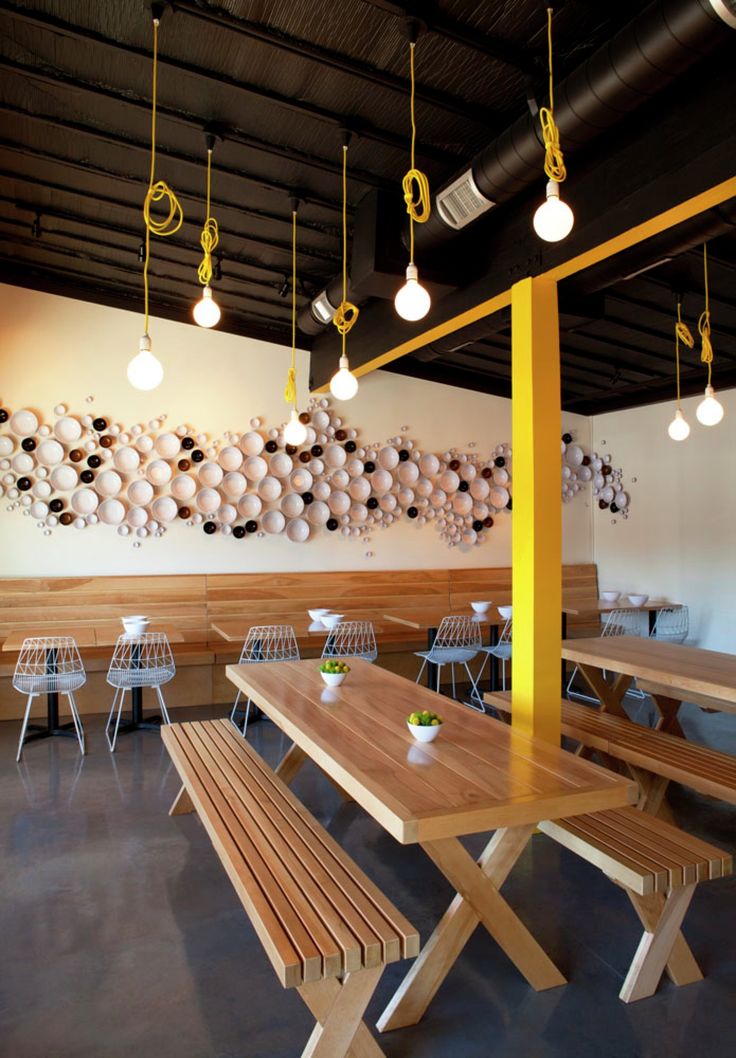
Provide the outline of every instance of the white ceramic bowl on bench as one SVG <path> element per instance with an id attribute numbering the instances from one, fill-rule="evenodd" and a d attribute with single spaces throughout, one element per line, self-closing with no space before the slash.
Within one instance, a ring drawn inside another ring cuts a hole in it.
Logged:
<path id="1" fill-rule="evenodd" d="M 628 598 L 630 602 L 633 606 L 639 607 L 643 606 L 647 602 L 649 598 L 649 594 L 629 594 Z"/>
<path id="2" fill-rule="evenodd" d="M 476 614 L 486 614 L 492 605 L 492 601 L 471 601 L 471 606 L 473 610 Z"/>
<path id="3" fill-rule="evenodd" d="M 131 635 L 140 635 L 146 631 L 150 622 L 148 617 L 144 615 L 130 615 L 122 618 L 122 623 L 126 634 Z"/>
<path id="4" fill-rule="evenodd" d="M 323 625 L 330 630 L 335 629 L 345 615 L 328 612 L 322 615 L 320 619 Z"/>
<path id="5" fill-rule="evenodd" d="M 601 599 L 608 603 L 614 603 L 618 601 L 621 595 L 621 591 L 601 591 Z"/>
<path id="6" fill-rule="evenodd" d="M 314 608 L 307 611 L 312 621 L 321 622 L 323 616 L 329 612 L 329 608 Z"/>
<path id="7" fill-rule="evenodd" d="M 512 605 L 507 605 L 503 606 L 499 606 L 497 607 L 499 615 L 505 620 L 509 620 L 512 616 Z"/>

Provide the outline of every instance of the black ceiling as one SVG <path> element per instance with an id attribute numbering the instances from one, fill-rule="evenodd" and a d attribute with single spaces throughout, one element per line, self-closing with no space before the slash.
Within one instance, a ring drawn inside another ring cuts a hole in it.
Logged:
<path id="1" fill-rule="evenodd" d="M 151 270 L 151 314 L 186 320 L 197 291 L 198 240 L 203 218 L 205 124 L 216 122 L 224 135 L 214 154 L 213 211 L 220 225 L 221 278 L 215 286 L 223 311 L 222 330 L 289 343 L 290 194 L 299 194 L 299 293 L 302 306 L 336 274 L 340 265 L 340 147 L 345 126 L 353 131 L 350 151 L 349 212 L 375 188 L 401 197 L 400 181 L 408 163 L 407 49 L 402 5 L 380 0 L 278 2 L 178 0 L 168 6 L 161 25 L 157 175 L 172 185 L 184 206 L 185 226 L 172 239 L 154 240 Z M 0 280 L 136 310 L 142 307 L 141 206 L 148 180 L 151 61 L 150 5 L 141 0 L 0 0 L 0 146 Z M 541 0 L 518 0 L 511 4 L 447 0 L 416 5 L 427 25 L 417 48 L 418 162 L 436 188 L 527 109 L 527 92 L 540 95 L 545 81 L 545 15 Z M 587 411 L 610 404 L 614 390 L 622 406 L 629 386 L 657 400 L 657 387 L 672 377 L 672 284 L 697 289 L 698 253 L 691 251 L 673 263 L 600 292 L 573 286 L 562 290 L 563 384 L 565 406 Z M 399 371 L 494 392 L 508 390 L 508 337 L 502 320 L 460 350 L 426 349 L 393 365 Z M 556 67 L 558 79 L 579 65 L 642 8 L 635 0 L 603 5 L 594 0 L 565 0 L 555 15 Z M 717 354 L 736 369 L 736 240 L 722 235 L 712 246 L 713 311 Z M 700 308 L 689 293 L 684 305 L 691 320 Z"/>

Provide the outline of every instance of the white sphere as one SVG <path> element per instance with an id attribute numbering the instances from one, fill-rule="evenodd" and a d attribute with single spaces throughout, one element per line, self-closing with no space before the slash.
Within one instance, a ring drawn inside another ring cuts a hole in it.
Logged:
<path id="1" fill-rule="evenodd" d="M 210 487 L 216 487 L 222 482 L 224 475 L 222 467 L 218 463 L 210 462 L 204 462 L 199 465 L 197 473 L 199 481 L 204 485 Z"/>
<path id="2" fill-rule="evenodd" d="M 22 475 L 30 473 L 34 469 L 35 463 L 33 456 L 23 451 L 15 456 L 12 461 L 12 469 L 18 474 Z"/>
<path id="3" fill-rule="evenodd" d="M 330 485 L 326 480 L 315 482 L 312 491 L 315 499 L 321 501 L 326 501 L 330 495 L 332 490 Z"/>
<path id="4" fill-rule="evenodd" d="M 228 496 L 236 499 L 243 495 L 247 488 L 247 481 L 244 475 L 238 471 L 231 471 L 224 475 L 221 485 L 222 491 Z"/>
<path id="5" fill-rule="evenodd" d="M 321 476 L 325 470 L 324 462 L 318 458 L 314 458 L 309 462 L 308 467 L 309 470 L 315 478 Z"/>
<path id="6" fill-rule="evenodd" d="M 240 449 L 232 445 L 223 448 L 218 456 L 218 461 L 225 472 L 237 471 L 241 467 L 243 460 L 243 455 Z"/>
<path id="7" fill-rule="evenodd" d="M 39 499 L 45 499 L 49 497 L 52 491 L 51 486 L 48 481 L 36 481 L 32 487 L 32 492 L 33 496 Z"/>
<path id="8" fill-rule="evenodd" d="M 426 453 L 419 458 L 419 469 L 423 475 L 430 478 L 436 476 L 439 472 L 440 466 L 440 462 L 436 455 L 432 453 Z"/>
<path id="9" fill-rule="evenodd" d="M 257 488 L 258 494 L 263 501 L 269 503 L 278 499 L 282 492 L 282 484 L 280 480 L 275 477 L 268 475 L 260 481 Z"/>
<path id="10" fill-rule="evenodd" d="M 327 502 L 330 510 L 333 514 L 338 516 L 346 514 L 350 510 L 351 502 L 349 495 L 342 491 L 333 491 Z"/>
<path id="11" fill-rule="evenodd" d="M 584 457 L 583 449 L 578 444 L 572 444 L 567 447 L 565 455 L 565 459 L 568 465 L 572 467 L 576 467 L 581 465 Z"/>
<path id="12" fill-rule="evenodd" d="M 473 504 L 472 498 L 468 492 L 459 492 L 454 495 L 452 502 L 455 512 L 462 515 L 466 515 L 471 512 Z"/>
<path id="13" fill-rule="evenodd" d="M 155 440 L 154 445 L 157 454 L 164 459 L 172 459 L 179 453 L 181 443 L 179 437 L 174 433 L 167 432 L 162 434 Z"/>
<path id="14" fill-rule="evenodd" d="M 155 519 L 163 523 L 167 523 L 172 521 L 176 518 L 178 511 L 176 500 L 169 496 L 164 496 L 156 499 L 152 506 L 152 513 Z"/>
<path id="15" fill-rule="evenodd" d="M 135 444 L 136 449 L 141 453 L 148 454 L 154 449 L 154 441 L 149 435 L 142 435 L 137 437 Z"/>
<path id="16" fill-rule="evenodd" d="M 99 518 L 102 523 L 110 525 L 119 525 L 125 519 L 126 511 L 125 507 L 121 501 L 115 498 L 111 498 L 106 500 L 100 504 L 97 513 Z"/>
<path id="17" fill-rule="evenodd" d="M 126 474 L 134 472 L 138 468 L 140 461 L 140 457 L 138 452 L 134 447 L 124 446 L 115 452 L 113 458 L 113 463 L 117 470 Z"/>
<path id="18" fill-rule="evenodd" d="M 368 517 L 368 509 L 363 503 L 356 503 L 351 507 L 350 516 L 351 520 L 360 524 L 365 523 Z"/>
<path id="19" fill-rule="evenodd" d="M 295 518 L 302 514 L 304 510 L 304 502 L 301 496 L 297 493 L 289 492 L 283 496 L 280 506 L 282 512 L 288 518 Z"/>
<path id="20" fill-rule="evenodd" d="M 615 493 L 614 502 L 621 510 L 625 510 L 629 504 L 629 498 L 628 494 L 624 491 L 620 491 Z"/>
<path id="21" fill-rule="evenodd" d="M 460 470 L 460 477 L 467 482 L 472 482 L 476 477 L 476 468 L 472 463 L 464 462 Z"/>
<path id="22" fill-rule="evenodd" d="M 7 435 L 0 436 L 0 457 L 8 456 L 13 452 L 15 445 L 14 439 Z"/>
<path id="23" fill-rule="evenodd" d="M 238 515 L 238 511 L 234 505 L 227 503 L 225 503 L 220 506 L 217 516 L 218 523 L 229 526 L 235 521 Z"/>
<path id="24" fill-rule="evenodd" d="M 450 469 L 446 469 L 439 478 L 439 487 L 447 493 L 455 492 L 458 488 L 460 480 L 458 474 L 454 471 Z"/>
<path id="25" fill-rule="evenodd" d="M 478 476 L 470 483 L 469 492 L 472 498 L 476 500 L 483 501 L 488 497 L 490 489 L 488 482 L 485 478 Z"/>
<path id="26" fill-rule="evenodd" d="M 31 516 L 35 519 L 41 520 L 45 519 L 49 512 L 48 504 L 40 500 L 37 500 L 32 503 L 30 508 Z"/>
<path id="27" fill-rule="evenodd" d="M 357 458 L 352 458 L 347 465 L 347 473 L 352 478 L 360 477 L 364 471 L 364 465 L 363 461 Z"/>
<path id="28" fill-rule="evenodd" d="M 214 488 L 205 487 L 198 492 L 196 498 L 196 505 L 201 512 L 205 514 L 210 514 L 216 512 L 220 506 L 221 502 L 220 494 Z"/>
<path id="29" fill-rule="evenodd" d="M 482 520 L 486 518 L 490 513 L 488 505 L 482 502 L 473 504 L 472 513 L 473 518 Z"/>
<path id="30" fill-rule="evenodd" d="M 390 493 L 387 493 L 382 496 L 379 501 L 379 507 L 382 512 L 389 513 L 395 509 L 397 505 L 397 500 L 396 496 Z"/>
<path id="31" fill-rule="evenodd" d="M 415 485 L 419 478 L 419 469 L 416 463 L 407 461 L 400 464 L 398 470 L 398 480 L 402 485 L 411 486 Z"/>
<path id="32" fill-rule="evenodd" d="M 313 412 L 311 419 L 313 425 L 317 430 L 324 431 L 330 424 L 330 418 L 329 413 L 321 409 Z"/>
<path id="33" fill-rule="evenodd" d="M 462 537 L 462 541 L 464 545 L 470 546 L 474 545 L 477 540 L 477 535 L 476 531 L 471 528 L 464 530 Z"/>
<path id="34" fill-rule="evenodd" d="M 332 482 L 335 487 L 339 489 L 345 489 L 348 487 L 350 479 L 346 471 L 342 469 L 338 469 L 332 475 Z"/>
<path id="35" fill-rule="evenodd" d="M 148 520 L 148 512 L 145 508 L 138 506 L 131 508 L 128 512 L 127 519 L 129 524 L 134 528 L 141 528 L 145 526 Z"/>
<path id="36" fill-rule="evenodd" d="M 331 444 L 326 447 L 323 453 L 325 464 L 334 469 L 340 468 L 345 465 L 347 458 L 345 450 L 340 444 Z"/>
<path id="37" fill-rule="evenodd" d="M 380 496 L 388 492 L 391 488 L 393 484 L 393 478 L 389 471 L 385 469 L 377 469 L 371 475 L 371 485 L 376 495 Z"/>
<path id="38" fill-rule="evenodd" d="M 313 484 L 313 478 L 311 472 L 306 468 L 301 466 L 294 469 L 290 475 L 289 482 L 292 489 L 297 492 L 302 493 L 310 490 Z"/>
<path id="39" fill-rule="evenodd" d="M 420 477 L 415 486 L 415 491 L 417 495 L 426 498 L 432 495 L 434 487 L 430 479 L 424 477 Z"/>
<path id="40" fill-rule="evenodd" d="M 398 502 L 403 507 L 411 506 L 414 502 L 415 498 L 414 490 L 405 486 L 398 492 Z"/>
<path id="41" fill-rule="evenodd" d="M 269 472 L 277 478 L 285 478 L 293 471 L 293 462 L 290 456 L 284 452 L 277 452 L 271 456 L 269 463 Z"/>
<path id="42" fill-rule="evenodd" d="M 252 492 L 243 496 L 239 501 L 237 505 L 238 512 L 243 518 L 250 519 L 254 519 L 258 517 L 262 510 L 262 503 L 259 497 Z"/>
<path id="43" fill-rule="evenodd" d="M 97 476 L 95 483 L 95 489 L 101 496 L 108 497 L 116 496 L 120 493 L 123 484 L 120 476 L 115 470 L 105 470 Z"/>
<path id="44" fill-rule="evenodd" d="M 158 459 L 151 462 L 146 468 L 146 476 L 153 486 L 160 486 L 169 482 L 172 476 L 172 470 L 170 464 L 161 459 Z"/>
<path id="45" fill-rule="evenodd" d="M 36 451 L 36 456 L 38 460 L 42 465 L 53 466 L 60 464 L 65 454 L 62 445 L 57 441 L 53 439 L 48 439 L 41 442 Z"/>
<path id="46" fill-rule="evenodd" d="M 54 426 L 54 433 L 58 440 L 65 444 L 71 444 L 77 441 L 81 437 L 82 431 L 82 425 L 77 419 L 66 416 L 57 420 Z"/>
<path id="47" fill-rule="evenodd" d="M 175 477 L 172 482 L 170 488 L 172 494 L 177 500 L 182 501 L 191 499 L 194 495 L 197 489 L 195 478 L 182 474 Z M 128 490 L 128 495 L 133 499 L 131 492 L 132 485 Z M 150 496 L 148 499 L 141 502 L 150 502 Z M 144 484 L 142 481 L 134 484 Z"/>
<path id="48" fill-rule="evenodd" d="M 330 510 L 327 503 L 320 501 L 314 501 L 307 507 L 306 514 L 308 521 L 313 525 L 320 526 L 325 524 L 330 516 Z"/>
<path id="49" fill-rule="evenodd" d="M 38 430 L 39 422 L 37 417 L 32 411 L 25 409 L 17 410 L 10 418 L 9 423 L 9 430 L 17 436 L 24 437 L 32 435 Z"/>
<path id="50" fill-rule="evenodd" d="M 277 510 L 268 510 L 262 520 L 262 525 L 265 532 L 274 535 L 282 533 L 286 524 L 286 520 L 283 514 Z"/>
<path id="51" fill-rule="evenodd" d="M 73 493 L 71 500 L 72 509 L 77 513 L 81 515 L 85 515 L 90 514 L 96 510 L 98 506 L 99 500 L 95 490 L 84 488 Z"/>
<path id="52" fill-rule="evenodd" d="M 242 435 L 239 441 L 239 446 L 246 456 L 258 456 L 262 451 L 265 443 L 262 436 L 258 433 L 254 431 L 249 431 Z"/>
<path id="53" fill-rule="evenodd" d="M 380 450 L 378 457 L 378 461 L 381 467 L 387 470 L 392 470 L 397 467 L 399 460 L 399 455 L 395 448 L 387 446 Z"/>
<path id="54" fill-rule="evenodd" d="M 249 481 L 259 481 L 266 476 L 268 469 L 268 465 L 263 457 L 256 455 L 251 455 L 246 460 L 243 467 L 244 472 Z"/>
<path id="55" fill-rule="evenodd" d="M 577 472 L 577 477 L 582 481 L 587 482 L 592 479 L 593 473 L 590 466 L 580 466 Z"/>
<path id="56" fill-rule="evenodd" d="M 352 499 L 362 504 L 370 496 L 371 490 L 371 483 L 364 477 L 356 477 L 350 481 L 348 488 L 348 492 Z"/>
<path id="57" fill-rule="evenodd" d="M 77 485 L 78 477 L 76 470 L 72 467 L 67 465 L 63 465 L 56 467 L 51 473 L 50 480 L 54 489 L 58 491 L 68 491 L 72 489 Z"/>
<path id="58" fill-rule="evenodd" d="M 433 507 L 438 508 L 442 507 L 447 501 L 447 495 L 442 488 L 437 488 L 431 493 L 430 500 Z"/>
<path id="59" fill-rule="evenodd" d="M 303 518 L 295 518 L 288 522 L 286 528 L 286 535 L 290 541 L 298 543 L 304 543 L 309 537 L 309 525 Z"/>

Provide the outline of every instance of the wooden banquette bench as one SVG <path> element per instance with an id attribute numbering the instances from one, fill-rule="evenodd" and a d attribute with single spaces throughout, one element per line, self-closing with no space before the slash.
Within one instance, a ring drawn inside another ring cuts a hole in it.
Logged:
<path id="1" fill-rule="evenodd" d="M 452 570 L 369 570 L 321 573 L 255 573 L 0 579 L 0 643 L 11 629 L 102 627 L 118 630 L 122 614 L 142 613 L 181 632 L 184 642 L 172 644 L 178 672 L 166 697 L 170 707 L 229 702 L 233 691 L 225 676 L 225 665 L 238 660 L 239 647 L 225 641 L 212 630 L 213 621 L 243 618 L 259 623 L 304 622 L 307 608 L 318 605 L 374 617 L 383 626 L 379 641 L 379 664 L 413 678 L 418 668 L 413 651 L 427 646 L 417 632 L 380 620 L 387 611 L 412 611 L 423 607 L 444 608 L 450 613 L 467 610 L 472 599 L 488 598 L 501 605 L 511 600 L 511 571 L 508 567 Z M 82 713 L 107 712 L 111 696 L 104 678 L 112 649 L 83 650 L 89 680 L 77 696 Z M 595 564 L 564 566 L 563 581 L 566 599 L 587 599 L 598 596 Z M 21 717 L 23 702 L 10 685 L 16 654 L 0 652 L 0 719 Z M 595 634 L 598 626 L 579 620 L 570 624 L 569 635 Z M 322 644 L 312 638 L 299 642 L 303 656 L 318 656 Z M 153 700 L 144 707 L 157 707 Z"/>

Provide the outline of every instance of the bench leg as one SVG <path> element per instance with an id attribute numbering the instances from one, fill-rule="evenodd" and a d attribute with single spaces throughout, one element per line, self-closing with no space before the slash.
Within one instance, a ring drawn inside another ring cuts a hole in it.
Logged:
<path id="1" fill-rule="evenodd" d="M 600 669 L 593 666 L 580 664 L 579 671 L 596 697 L 600 701 L 602 710 L 617 716 L 627 718 L 622 702 L 633 680 L 631 676 L 621 674 L 616 676 L 612 684 L 606 682 Z"/>
<path id="2" fill-rule="evenodd" d="M 664 821 L 677 825 L 674 815 L 665 798 L 666 791 L 670 781 L 667 777 L 655 775 L 643 769 L 627 764 L 628 771 L 640 787 L 640 797 L 637 805 L 638 809 L 652 815 L 656 816 Z"/>
<path id="3" fill-rule="evenodd" d="M 171 816 L 190 813 L 195 811 L 195 809 L 188 792 L 183 785 L 175 798 L 168 813 Z"/>
<path id="4" fill-rule="evenodd" d="M 294 743 L 284 756 L 274 772 L 285 784 L 289 785 L 309 758 L 307 754 Z M 355 800 L 334 780 L 327 773 L 321 772 L 346 802 Z"/>
<path id="5" fill-rule="evenodd" d="M 302 985 L 298 990 L 304 1001 L 317 1019 L 317 1023 L 302 1054 L 302 1058 L 381 1058 L 385 1055 L 363 1022 L 363 1016 L 383 971 L 383 965 L 346 975 L 341 983 L 333 978 Z"/>
<path id="6" fill-rule="evenodd" d="M 457 839 L 423 843 L 423 847 L 458 892 L 377 1023 L 379 1031 L 388 1031 L 418 1023 L 467 942 L 481 921 L 534 988 L 540 990 L 564 984 L 565 979 L 498 892 L 535 831 L 534 824 L 497 830 L 476 864 Z"/>
<path id="7" fill-rule="evenodd" d="M 666 967 L 668 975 L 674 984 L 679 986 L 703 980 L 703 975 L 681 931 L 678 931 Z M 661 893 L 642 896 L 625 889 L 645 930 L 651 933 L 655 931 L 665 905 L 665 898 Z"/>
<path id="8" fill-rule="evenodd" d="M 647 930 L 643 935 L 619 995 L 622 1000 L 627 1003 L 651 996 L 656 990 L 666 965 L 669 961 L 685 915 L 696 887 L 696 882 L 677 889 L 669 891 L 653 931 Z"/>
<path id="9" fill-rule="evenodd" d="M 681 702 L 677 700 L 657 694 L 650 694 L 660 714 L 660 719 L 655 729 L 684 738 L 684 732 L 677 718 Z"/>

